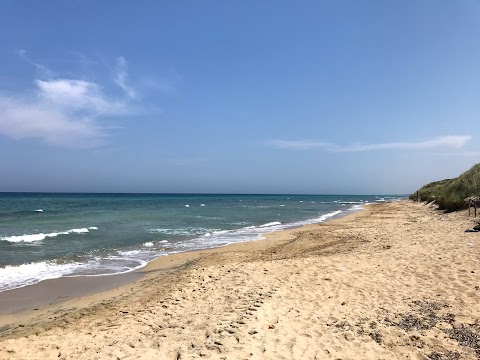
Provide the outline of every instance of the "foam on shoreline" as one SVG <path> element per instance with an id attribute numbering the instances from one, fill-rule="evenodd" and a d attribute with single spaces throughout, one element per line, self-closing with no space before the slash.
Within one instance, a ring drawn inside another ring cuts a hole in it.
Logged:
<path id="1" fill-rule="evenodd" d="M 64 277 L 87 276 L 98 276 L 120 274 L 136 271 L 157 258 L 181 252 L 211 249 L 237 243 L 261 240 L 265 234 L 310 224 L 321 223 L 333 217 L 344 215 L 361 209 L 360 205 L 356 204 L 345 210 L 338 210 L 327 213 L 315 218 L 284 224 L 274 221 L 256 226 L 245 226 L 239 229 L 226 230 L 201 228 L 153 229 L 149 231 L 175 235 L 194 236 L 189 239 L 173 242 L 164 240 L 156 241 L 151 241 L 141 244 L 139 248 L 120 250 L 102 255 L 98 254 L 91 258 L 84 261 L 64 261 L 54 260 L 35 262 L 18 265 L 8 265 L 0 269 L 0 292 L 32 285 L 46 280 Z M 43 233 L 5 237 L 0 239 L 14 243 L 31 243 L 70 234 L 84 234 L 99 229 L 93 226 L 45 234 Z"/>
<path id="2" fill-rule="evenodd" d="M 265 235 L 296 229 L 306 226 L 323 222 L 341 216 L 346 216 L 362 209 L 358 206 L 354 206 L 348 211 L 338 210 L 315 218 L 288 224 L 282 224 L 278 222 L 272 222 L 256 227 L 247 226 L 237 232 L 238 237 L 233 242 L 231 236 L 232 231 L 219 231 L 214 235 L 218 237 L 216 243 L 211 242 L 208 247 L 203 246 L 205 238 L 209 238 L 213 234 L 208 234 L 192 239 L 188 246 L 166 253 L 158 254 L 149 260 L 138 263 L 132 268 L 110 273 L 89 273 L 90 269 L 87 264 L 75 263 L 66 263 L 60 264 L 50 261 L 14 266 L 7 266 L 0 269 L 0 279 L 8 286 L 0 287 L 0 300 L 3 293 L 9 293 L 26 288 L 32 289 L 33 294 L 45 284 L 55 280 L 63 280 L 62 283 L 79 278 L 84 278 L 85 290 L 82 295 L 93 293 L 88 284 L 88 278 L 97 284 L 98 278 L 103 278 L 107 283 L 111 277 L 125 275 L 129 273 L 137 273 L 141 274 L 154 268 L 161 262 L 161 268 L 170 266 L 170 262 L 177 264 L 179 258 L 195 256 L 206 251 L 221 251 L 228 247 L 266 240 Z M 143 251 L 149 251 L 154 243 L 144 243 L 144 249 L 125 251 L 119 252 L 119 258 L 131 257 L 133 258 Z M 164 240 L 159 242 L 163 247 L 172 247 L 168 241 Z M 20 309 L 20 305 L 16 304 L 14 309 Z M 258 231 L 253 237 L 253 229 Z M 36 303 L 31 298 L 29 302 Z"/>

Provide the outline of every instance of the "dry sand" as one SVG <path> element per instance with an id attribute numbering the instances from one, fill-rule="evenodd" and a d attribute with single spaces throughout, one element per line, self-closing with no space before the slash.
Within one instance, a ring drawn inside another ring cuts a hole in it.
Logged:
<path id="1" fill-rule="evenodd" d="M 214 250 L 182 254 L 157 260 L 145 268 L 146 274 L 141 280 L 116 289 L 0 318 L 0 359 L 7 359 L 309 359 L 480 359 L 480 233 L 464 233 L 474 223 L 464 212 L 444 214 L 422 204 L 403 201 L 369 206 L 367 210 L 321 224 L 271 234 L 267 240 L 234 245 Z"/>

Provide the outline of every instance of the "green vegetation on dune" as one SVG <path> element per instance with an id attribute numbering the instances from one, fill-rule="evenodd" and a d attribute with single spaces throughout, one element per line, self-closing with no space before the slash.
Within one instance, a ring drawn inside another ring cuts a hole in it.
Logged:
<path id="1" fill-rule="evenodd" d="M 475 165 L 470 169 L 462 174 L 458 177 L 453 179 L 447 179 L 430 183 L 422 187 L 418 191 L 419 200 L 429 202 L 434 201 L 438 204 L 439 208 L 449 211 L 454 211 L 467 207 L 464 201 L 467 197 L 476 196 L 480 197 L 480 163 Z M 417 196 L 416 192 L 409 197 L 413 200 L 416 200 Z"/>

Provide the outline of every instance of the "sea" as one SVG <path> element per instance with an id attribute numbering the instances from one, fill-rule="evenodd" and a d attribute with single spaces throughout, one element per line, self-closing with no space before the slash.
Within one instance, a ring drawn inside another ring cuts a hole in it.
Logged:
<path id="1" fill-rule="evenodd" d="M 33 284 L 48 279 L 79 276 L 97 276 L 130 272 L 140 268 L 158 257 L 181 252 L 218 247 L 233 243 L 258 240 L 266 233 L 321 222 L 359 210 L 369 203 L 399 200 L 402 196 L 324 195 L 272 195 L 164 194 L 101 194 L 49 193 L 0 193 L 0 292 Z"/>

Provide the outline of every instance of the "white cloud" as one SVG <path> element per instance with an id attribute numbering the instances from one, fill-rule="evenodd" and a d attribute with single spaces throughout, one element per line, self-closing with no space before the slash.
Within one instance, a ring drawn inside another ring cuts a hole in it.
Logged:
<path id="1" fill-rule="evenodd" d="M 331 152 L 357 152 L 381 150 L 417 150 L 437 148 L 454 148 L 458 149 L 463 147 L 471 138 L 471 136 L 443 136 L 428 140 L 417 142 L 398 142 L 371 144 L 354 144 L 346 146 L 313 140 L 274 140 L 269 142 L 269 145 L 276 148 L 299 150 L 319 149 Z"/>
<path id="2" fill-rule="evenodd" d="M 37 94 L 40 100 L 53 106 L 62 108 L 68 111 L 84 111 L 96 115 L 120 114 L 126 110 L 125 104 L 121 102 L 109 99 L 103 94 L 99 85 L 88 81 L 71 79 L 55 79 L 51 80 L 36 80 L 35 83 L 37 86 Z"/>
<path id="3" fill-rule="evenodd" d="M 49 144 L 64 147 L 93 147 L 101 145 L 106 134 L 103 128 L 90 118 L 81 118 L 67 114 L 60 109 L 56 109 L 39 102 L 31 102 L 25 99 L 20 100 L 4 97 L 0 97 L 0 133 L 14 139 L 38 138 Z"/>
<path id="4" fill-rule="evenodd" d="M 124 57 L 123 58 L 122 56 L 117 58 L 117 65 L 116 72 L 114 80 L 117 85 L 122 89 L 123 89 L 128 96 L 133 99 L 137 98 L 138 95 L 135 90 L 131 87 L 127 85 L 128 73 L 128 66 L 126 61 Z"/>
<path id="5" fill-rule="evenodd" d="M 34 80 L 34 88 L 23 94 L 10 94 L 0 93 L 0 133 L 14 139 L 21 139 L 36 138 L 52 145 L 64 147 L 95 147 L 103 144 L 110 128 L 104 123 L 106 117 L 121 116 L 131 114 L 133 110 L 130 101 L 134 93 L 133 89 L 126 87 L 125 83 L 127 76 L 125 59 L 121 56 L 122 61 L 125 65 L 113 80 L 124 85 L 123 90 L 129 95 L 117 98 L 107 95 L 102 87 L 97 83 L 80 79 L 52 78 L 44 78 L 48 73 L 43 71 L 43 79 Z M 17 53 L 36 67 L 43 69 L 42 65 L 36 64 L 28 59 L 25 52 L 21 50 Z"/>

